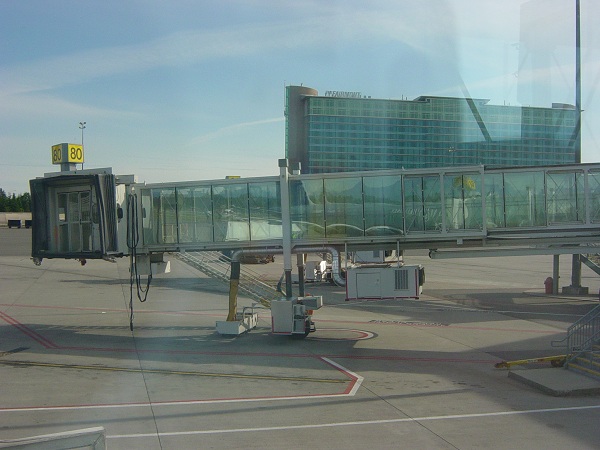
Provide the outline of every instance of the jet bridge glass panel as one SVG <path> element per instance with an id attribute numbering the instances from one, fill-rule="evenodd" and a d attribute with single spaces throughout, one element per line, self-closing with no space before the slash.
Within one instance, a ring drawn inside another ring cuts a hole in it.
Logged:
<path id="1" fill-rule="evenodd" d="M 527 227 L 546 226 L 546 206 L 545 197 L 544 174 L 542 171 L 529 171 L 525 172 L 505 172 L 504 177 L 505 211 L 506 219 L 506 227 Z"/>
<path id="2" fill-rule="evenodd" d="M 481 181 L 481 177 L 479 173 L 444 174 L 444 190 L 445 222 L 447 230 L 477 230 L 482 229 L 483 223 L 481 189 L 482 185 Z"/>
<path id="3" fill-rule="evenodd" d="M 406 224 L 406 232 L 409 233 L 429 231 L 442 231 L 442 208 L 440 184 L 440 175 L 428 175 L 426 176 L 408 176 L 404 177 L 404 193 Z"/>
<path id="4" fill-rule="evenodd" d="M 484 178 L 485 184 L 484 189 L 486 213 L 486 226 L 488 229 L 501 228 L 505 228 L 504 199 L 504 194 L 503 173 L 486 173 Z"/>
<path id="5" fill-rule="evenodd" d="M 212 209 L 211 186 L 196 186 L 190 187 L 177 188 L 177 211 L 179 234 L 179 243 L 213 242 L 213 214 Z"/>
<path id="6" fill-rule="evenodd" d="M 402 193 L 402 181 L 399 175 L 392 176 L 365 176 L 363 179 L 363 188 L 364 210 L 365 232 L 365 236 L 379 236 L 400 235 L 404 235 Z"/>
<path id="7" fill-rule="evenodd" d="M 209 243 L 219 242 L 282 239 L 281 219 L 281 203 L 279 183 L 275 181 L 268 182 L 189 185 L 178 187 L 155 187 L 141 190 L 144 244 L 149 245 Z"/>
<path id="8" fill-rule="evenodd" d="M 282 235 L 281 195 L 279 182 L 270 182 L 252 183 L 248 184 L 248 193 L 250 221 L 250 234 L 251 240 L 258 240 L 281 239 Z"/>
<path id="9" fill-rule="evenodd" d="M 290 211 L 292 226 L 293 228 L 292 233 L 293 237 L 302 239 L 321 238 L 325 237 L 325 219 L 324 196 L 323 179 L 309 179 L 305 180 L 292 180 L 290 183 Z"/>
<path id="10" fill-rule="evenodd" d="M 590 209 L 590 222 L 600 222 L 600 171 L 590 171 L 588 174 L 588 197 L 590 200 L 589 211 Z"/>
<path id="11" fill-rule="evenodd" d="M 408 239 L 425 239 L 432 234 L 472 235 L 487 230 L 562 226 L 600 222 L 600 170 L 566 166 L 534 169 L 527 168 L 480 170 L 442 169 L 438 172 L 421 170 L 378 173 L 290 176 L 290 208 L 292 239 L 307 241 L 350 239 L 358 242 L 365 237 L 403 236 Z M 224 182 L 177 186 L 153 187 L 142 189 L 144 241 L 147 245 L 182 244 L 211 244 L 275 240 L 282 239 L 281 191 L 278 178 L 251 182 Z M 87 250 L 89 232 L 86 228 L 90 216 L 89 197 L 79 191 L 69 191 L 57 197 L 58 214 L 56 234 L 66 237 L 60 240 L 63 252 L 76 240 L 81 251 Z M 77 216 L 78 220 L 71 220 L 67 211 Z"/>
<path id="12" fill-rule="evenodd" d="M 573 223 L 581 223 L 585 221 L 584 184 L 584 178 L 583 173 L 575 172 L 560 172 L 556 173 L 550 172 L 546 174 L 547 210 L 548 224 Z"/>
<path id="13" fill-rule="evenodd" d="M 175 188 L 156 188 L 142 191 L 143 219 L 143 233 L 144 243 L 149 244 L 166 244 L 178 242 L 177 213 L 177 198 Z"/>
<path id="14" fill-rule="evenodd" d="M 213 204 L 214 242 L 232 241 L 246 241 L 250 240 L 249 208 L 248 203 L 248 186 L 246 182 L 242 184 L 231 184 L 213 185 L 212 189 L 213 193 Z"/>
<path id="15" fill-rule="evenodd" d="M 352 177 L 350 178 L 340 178 L 324 179 L 324 186 L 325 211 L 326 237 L 355 237 L 364 235 L 363 207 L 362 188 L 362 177 Z"/>

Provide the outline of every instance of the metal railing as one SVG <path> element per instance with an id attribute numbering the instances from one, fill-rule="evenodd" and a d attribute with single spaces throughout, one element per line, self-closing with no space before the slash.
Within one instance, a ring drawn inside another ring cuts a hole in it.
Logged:
<path id="1" fill-rule="evenodd" d="M 229 283 L 231 264 L 231 259 L 219 252 L 211 251 L 203 252 L 173 252 L 172 255 L 210 277 L 216 279 L 225 283 Z M 238 289 L 253 299 L 258 301 L 265 307 L 270 308 L 271 300 L 280 298 L 283 295 L 278 291 L 260 279 L 260 274 L 246 267 L 242 267 L 240 273 L 240 277 Z"/>
<path id="2" fill-rule="evenodd" d="M 566 337 L 561 342 L 566 342 L 567 354 L 566 366 L 577 358 L 588 352 L 594 353 L 594 346 L 600 342 L 600 304 L 574 323 L 568 328 Z"/>

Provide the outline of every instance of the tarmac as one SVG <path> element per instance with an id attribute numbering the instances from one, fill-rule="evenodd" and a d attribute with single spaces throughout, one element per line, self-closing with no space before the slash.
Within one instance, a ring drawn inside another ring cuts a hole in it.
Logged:
<path id="1" fill-rule="evenodd" d="M 571 370 L 555 368 L 537 368 L 539 369 L 517 370 L 509 371 L 509 377 L 550 395 L 557 396 L 575 396 L 600 395 L 600 381 L 575 372 Z"/>
<path id="2" fill-rule="evenodd" d="M 103 427 L 108 449 L 282 448 L 357 449 L 425 448 L 429 449 L 536 448 L 592 449 L 600 443 L 600 384 L 594 379 L 545 364 L 532 364 L 505 369 L 494 368 L 497 362 L 556 355 L 552 342 L 562 338 L 568 326 L 599 303 L 596 295 L 573 297 L 543 295 L 543 281 L 552 271 L 552 257 L 496 258 L 432 261 L 424 253 L 407 254 L 407 262 L 426 266 L 426 283 L 420 299 L 369 301 L 345 301 L 345 289 L 325 282 L 306 285 L 307 293 L 324 296 L 325 307 L 315 312 L 316 332 L 301 340 L 272 335 L 270 311 L 258 308 L 258 328 L 237 337 L 220 336 L 215 330 L 215 322 L 226 318 L 228 287 L 208 278 L 179 260 L 171 259 L 171 273 L 154 277 L 145 303 L 130 288 L 127 258 L 112 263 L 95 259 L 84 266 L 73 260 L 47 260 L 35 267 L 28 255 L 28 229 L 0 229 L 0 447 L 18 438 Z M 274 263 L 250 266 L 267 281 L 277 280 L 282 270 L 280 257 Z M 583 283 L 596 293 L 600 287 L 599 276 L 584 270 Z M 252 306 L 252 300 L 239 296 L 239 307 Z M 560 266 L 570 268 L 566 254 Z M 133 331 L 129 325 L 133 305 Z"/>

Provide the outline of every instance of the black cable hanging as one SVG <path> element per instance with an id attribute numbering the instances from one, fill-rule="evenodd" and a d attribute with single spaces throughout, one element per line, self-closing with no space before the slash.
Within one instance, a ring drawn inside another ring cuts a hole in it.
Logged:
<path id="1" fill-rule="evenodd" d="M 134 316 L 133 299 L 133 287 L 135 282 L 137 295 L 140 302 L 146 302 L 152 278 L 152 273 L 149 274 L 145 288 L 142 286 L 141 277 L 138 272 L 137 263 L 137 247 L 139 243 L 139 217 L 137 211 L 137 194 L 129 194 L 127 201 L 127 212 L 128 216 L 127 227 L 127 245 L 130 251 L 130 264 L 129 268 L 130 274 L 130 299 L 129 303 L 130 317 L 130 331 L 133 331 L 133 320 Z M 144 294 L 143 299 L 141 294 Z"/>

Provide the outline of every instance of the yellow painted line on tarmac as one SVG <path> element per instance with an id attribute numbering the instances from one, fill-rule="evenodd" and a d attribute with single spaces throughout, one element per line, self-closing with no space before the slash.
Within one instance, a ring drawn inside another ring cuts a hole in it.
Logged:
<path id="1" fill-rule="evenodd" d="M 307 382 L 330 383 L 347 383 L 349 380 L 333 379 L 327 379 L 304 377 L 291 377 L 260 375 L 229 374 L 213 373 L 208 373 L 189 371 L 166 370 L 154 369 L 137 369 L 113 367 L 88 365 L 78 365 L 54 363 L 48 363 L 24 361 L 0 361 L 0 365 L 13 365 L 64 369 L 89 370 L 136 373 L 150 373 L 166 375 L 176 375 L 206 377 L 225 378 L 251 379 L 277 381 L 296 381 Z"/>

